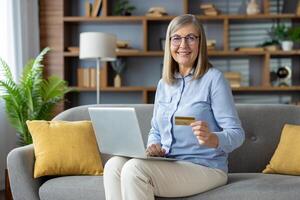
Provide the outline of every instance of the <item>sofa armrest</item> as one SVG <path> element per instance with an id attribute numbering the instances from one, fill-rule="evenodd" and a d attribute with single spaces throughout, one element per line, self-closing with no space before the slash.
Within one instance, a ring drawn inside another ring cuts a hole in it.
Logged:
<path id="1" fill-rule="evenodd" d="M 9 153 L 7 157 L 7 165 L 10 183 L 12 194 L 14 200 L 39 200 L 39 187 L 43 182 L 43 178 L 33 179 L 34 161 L 35 161 L 33 145 L 27 145 L 27 146 L 16 148 Z"/>

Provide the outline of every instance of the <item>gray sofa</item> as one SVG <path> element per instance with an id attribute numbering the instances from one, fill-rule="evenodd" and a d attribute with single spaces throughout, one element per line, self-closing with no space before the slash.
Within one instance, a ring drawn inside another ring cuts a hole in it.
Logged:
<path id="1" fill-rule="evenodd" d="M 215 200 L 219 199 L 226 200 L 250 200 L 300 199 L 300 177 L 296 176 L 265 174 L 261 173 L 272 156 L 278 144 L 282 128 L 285 123 L 296 124 L 300 124 L 300 107 L 288 105 L 237 105 L 239 115 L 246 133 L 246 140 L 242 146 L 230 154 L 229 161 L 229 177 L 228 184 L 204 193 L 184 198 L 178 198 L 176 199 L 197 200 L 208 199 Z M 70 176 L 46 178 L 33 179 L 34 153 L 32 144 L 12 150 L 9 154 L 7 160 L 8 169 L 13 196 L 15 200 L 36 200 L 40 199 L 45 200 L 73 200 L 77 199 L 90 200 L 100 200 L 105 199 L 104 194 L 103 181 L 101 176 Z M 54 120 L 67 120 L 71 121 L 89 119 L 87 108 L 90 106 L 80 106 L 63 112 L 54 118 Z M 133 106 L 139 109 L 145 109 L 147 114 L 138 117 L 143 118 L 144 127 L 150 127 L 150 120 L 152 116 L 152 111 L 153 105 L 112 105 L 115 106 Z M 108 155 L 101 155 L 104 163 L 110 156 Z M 148 136 L 144 134 L 144 140 Z"/>

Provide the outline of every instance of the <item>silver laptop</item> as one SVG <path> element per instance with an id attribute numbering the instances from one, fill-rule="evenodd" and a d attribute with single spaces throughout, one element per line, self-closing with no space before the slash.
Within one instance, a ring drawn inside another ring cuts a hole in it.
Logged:
<path id="1" fill-rule="evenodd" d="M 149 125 L 147 129 L 145 129 L 145 123 L 139 123 L 138 116 L 145 119 L 145 115 L 141 112 L 147 112 L 144 110 L 131 107 L 90 107 L 88 109 L 93 126 L 96 136 L 98 145 L 100 152 L 108 154 L 136 158 L 148 159 L 163 160 L 176 160 L 176 159 L 161 157 L 155 157 L 147 156 L 145 152 L 146 150 L 146 146 L 143 141 L 140 124 L 143 124 L 142 130 L 146 130 L 149 132 L 150 128 L 150 119 L 149 121 Z M 141 113 L 136 113 L 136 111 L 140 112 Z M 143 135 L 149 135 L 144 133 Z"/>

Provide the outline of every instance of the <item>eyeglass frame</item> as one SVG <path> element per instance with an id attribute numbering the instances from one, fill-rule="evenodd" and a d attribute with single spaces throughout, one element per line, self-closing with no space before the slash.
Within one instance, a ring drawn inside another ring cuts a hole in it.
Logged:
<path id="1" fill-rule="evenodd" d="M 171 36 L 169 39 L 170 39 L 171 45 L 176 46 L 180 46 L 182 42 L 182 40 L 183 38 L 185 42 L 189 45 L 193 45 L 193 42 L 195 42 L 197 38 L 198 40 L 200 37 L 201 36 L 197 36 L 191 33 L 192 34 L 189 34 L 183 37 L 178 35 Z M 180 43 L 176 44 L 172 43 L 175 41 L 172 42 L 172 38 L 173 38 L 175 37 L 180 38 Z M 195 40 L 192 42 L 188 42 L 188 38 L 192 37 L 190 36 L 195 37 Z"/>

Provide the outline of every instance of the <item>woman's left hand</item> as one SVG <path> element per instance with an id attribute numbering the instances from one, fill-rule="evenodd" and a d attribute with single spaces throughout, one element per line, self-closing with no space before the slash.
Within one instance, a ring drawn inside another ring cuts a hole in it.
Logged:
<path id="1" fill-rule="evenodd" d="M 217 135 L 209 131 L 208 125 L 206 122 L 202 121 L 197 121 L 190 124 L 190 125 L 192 128 L 194 134 L 197 138 L 200 145 L 205 145 L 212 148 L 217 148 L 219 143 L 219 140 Z"/>

